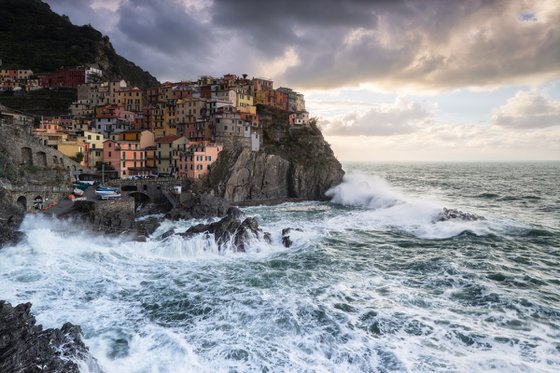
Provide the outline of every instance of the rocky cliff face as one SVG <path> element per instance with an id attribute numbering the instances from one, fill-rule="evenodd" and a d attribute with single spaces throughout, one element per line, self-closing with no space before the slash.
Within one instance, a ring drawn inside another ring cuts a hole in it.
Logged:
<path id="1" fill-rule="evenodd" d="M 281 201 L 287 199 L 298 199 L 317 200 L 324 199 L 327 190 L 341 182 L 344 172 L 329 145 L 324 139 L 320 131 L 314 123 L 307 126 L 288 126 L 287 114 L 280 112 L 272 112 L 271 119 L 263 123 L 264 146 L 261 151 L 256 152 L 238 147 L 227 149 L 222 152 L 210 172 L 209 176 L 203 184 L 202 188 L 210 191 L 216 195 L 232 202 L 248 202 Z"/>
<path id="2" fill-rule="evenodd" d="M 89 371 L 102 372 L 96 361 L 91 355 L 81 339 L 81 328 L 68 322 L 59 329 L 51 329 L 43 330 L 41 325 L 36 325 L 36 321 L 30 311 L 31 303 L 22 304 L 13 307 L 8 303 L 0 300 L 0 372 L 80 372 L 77 361 L 83 362 L 83 366 L 87 366 Z"/>

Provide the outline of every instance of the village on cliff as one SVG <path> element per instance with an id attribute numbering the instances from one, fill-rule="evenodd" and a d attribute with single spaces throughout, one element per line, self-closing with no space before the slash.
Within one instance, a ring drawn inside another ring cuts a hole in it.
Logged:
<path id="1" fill-rule="evenodd" d="M 10 90 L 15 94 L 23 94 L 31 89 L 77 88 L 77 100 L 70 106 L 68 115 L 52 117 L 41 117 L 32 132 L 45 145 L 52 147 L 78 162 L 85 168 L 104 172 L 108 177 L 126 179 L 165 176 L 195 181 L 204 177 L 224 147 L 241 146 L 259 152 L 263 142 L 263 123 L 271 115 L 269 110 L 279 110 L 287 113 L 289 126 L 304 126 L 310 124 L 303 95 L 288 88 L 273 88 L 273 80 L 228 74 L 220 78 L 201 76 L 195 81 L 169 82 L 143 90 L 124 81 L 103 81 L 103 71 L 89 67 L 61 68 L 49 74 L 34 75 L 30 69 L 0 70 L 0 91 Z M 0 121 L 16 124 L 33 124 L 38 118 L 8 109 L 0 109 Z"/>

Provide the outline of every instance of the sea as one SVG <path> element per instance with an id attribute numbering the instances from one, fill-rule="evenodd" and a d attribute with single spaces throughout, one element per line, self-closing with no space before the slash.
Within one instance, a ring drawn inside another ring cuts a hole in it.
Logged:
<path id="1" fill-rule="evenodd" d="M 200 235 L 187 240 L 175 235 L 162 241 L 155 237 L 173 228 L 178 234 L 199 221 L 164 221 L 148 242 L 134 242 L 124 237 L 109 237 L 84 231 L 78 225 L 29 214 L 21 227 L 28 237 L 18 245 L 0 250 L 0 298 L 15 304 L 32 301 L 34 314 L 44 327 L 59 327 L 67 321 L 80 325 L 87 345 L 105 372 L 525 372 L 560 372 L 560 162 L 496 163 L 344 163 L 347 174 L 342 184 L 329 191 L 330 202 L 307 202 L 243 208 L 245 215 L 256 217 L 264 231 L 272 233 L 272 245 L 255 237 L 243 254 L 229 246 L 220 251 L 211 237 Z M 441 221 L 437 218 L 444 207 L 483 217 L 475 220 L 453 219 Z M 281 229 L 290 227 L 293 247 L 282 246 Z M 90 370 L 82 361 L 81 370 Z"/>

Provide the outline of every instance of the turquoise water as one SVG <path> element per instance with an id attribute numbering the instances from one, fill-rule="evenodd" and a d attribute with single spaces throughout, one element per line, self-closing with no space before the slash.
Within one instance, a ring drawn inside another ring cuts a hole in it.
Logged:
<path id="1" fill-rule="evenodd" d="M 246 254 L 219 250 L 202 236 L 186 241 L 176 235 L 163 242 L 153 239 L 143 244 L 91 235 L 72 225 L 61 226 L 37 217 L 28 217 L 23 224 L 28 238 L 23 244 L 0 251 L 0 297 L 14 303 L 32 301 L 39 321 L 49 328 L 69 320 L 82 326 L 88 346 L 107 372 L 409 372 L 522 371 L 555 372 L 560 370 L 560 163 L 487 163 L 345 164 L 349 176 L 332 193 L 333 203 L 310 202 L 246 208 L 245 214 L 257 217 L 262 227 L 273 234 L 273 245 L 255 239 Z M 484 216 L 484 220 L 435 222 L 434 218 L 444 206 Z M 287 250 L 281 244 L 280 230 L 285 227 L 300 228 L 291 235 L 295 245 Z M 172 228 L 182 232 L 196 222 L 165 222 L 155 235 Z"/>

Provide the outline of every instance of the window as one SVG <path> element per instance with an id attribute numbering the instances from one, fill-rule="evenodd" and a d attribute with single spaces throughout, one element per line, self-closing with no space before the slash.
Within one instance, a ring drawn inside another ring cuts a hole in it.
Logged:
<path id="1" fill-rule="evenodd" d="M 108 153 L 108 157 L 112 157 L 112 153 L 109 151 Z"/>

